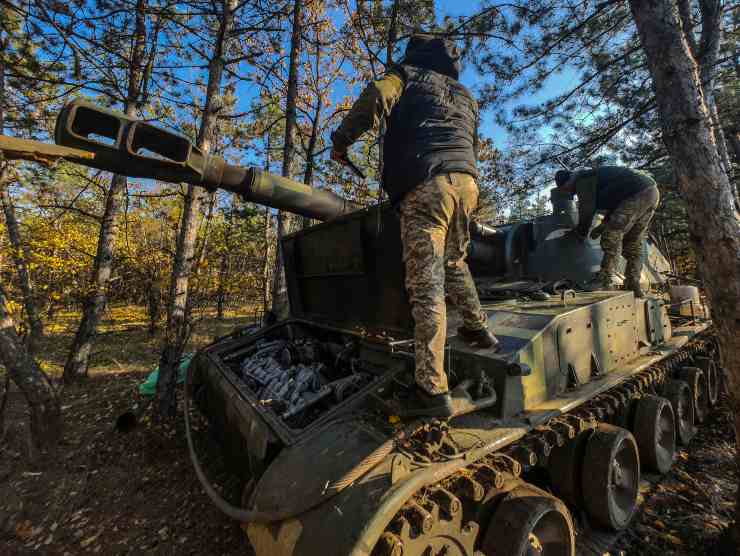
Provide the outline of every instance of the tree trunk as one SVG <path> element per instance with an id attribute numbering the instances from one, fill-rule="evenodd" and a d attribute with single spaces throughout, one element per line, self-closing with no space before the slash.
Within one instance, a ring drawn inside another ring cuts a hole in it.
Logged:
<path id="1" fill-rule="evenodd" d="M 10 384 L 10 373 L 6 372 L 5 379 L 3 382 L 3 388 L 0 394 L 0 439 L 3 439 L 5 434 L 5 410 L 9 396 Z"/>
<path id="2" fill-rule="evenodd" d="M 701 85 L 710 119 L 712 132 L 725 173 L 729 174 L 731 169 L 726 142 L 720 120 L 714 92 L 715 78 L 717 71 L 717 61 L 720 49 L 721 33 L 721 22 L 722 4 L 721 0 L 700 0 L 699 4 L 702 17 L 702 33 L 701 48 L 699 53 L 699 61 Z"/>
<path id="3" fill-rule="evenodd" d="M 7 309 L 5 291 L 0 283 L 0 362 L 5 368 L 11 379 L 23 394 L 28 404 L 30 417 L 30 430 L 35 447 L 42 451 L 49 451 L 55 446 L 61 437 L 62 427 L 62 417 L 59 396 L 46 375 L 25 348 L 16 332 L 14 322 Z"/>
<path id="4" fill-rule="evenodd" d="M 126 176 L 114 175 L 106 195 L 106 201 L 101 223 L 96 255 L 93 266 L 92 290 L 85 298 L 83 306 L 83 314 L 65 364 L 63 375 L 64 383 L 70 383 L 87 375 L 90 355 L 98 326 L 105 309 L 107 301 L 107 289 L 112 271 L 113 251 L 116 232 L 116 221 L 120 202 L 119 197 L 126 184 Z M 129 115 L 133 115 L 133 109 Z"/>
<path id="5" fill-rule="evenodd" d="M 93 273 L 91 283 L 91 292 L 86 296 L 83 308 L 83 315 L 65 364 L 63 375 L 64 383 L 69 383 L 88 374 L 89 358 L 99 323 L 107 302 L 107 290 L 112 271 L 113 251 L 116 232 L 116 220 L 119 208 L 119 196 L 126 186 L 126 176 L 114 175 L 106 195 L 105 208 L 102 216 L 96 255 L 93 266 Z M 146 0 L 137 0 L 135 29 L 129 69 L 127 97 L 124 112 L 134 118 L 137 105 L 143 89 L 144 69 L 143 65 L 146 43 Z"/>
<path id="6" fill-rule="evenodd" d="M 171 420 L 176 416 L 177 402 L 175 395 L 177 375 L 180 360 L 191 331 L 188 297 L 189 281 L 193 267 L 198 226 L 198 215 L 201 202 L 200 187 L 189 185 L 186 194 L 177 242 L 168 302 L 166 334 L 160 360 L 156 399 L 157 414 L 161 420 Z M 222 75 L 224 68 L 224 56 L 231 31 L 236 0 L 222 0 L 222 13 L 213 53 L 210 61 L 206 95 L 199 132 L 196 144 L 205 154 L 210 151 L 217 124 L 217 116 L 222 107 L 222 100 L 220 95 Z"/>
<path id="7" fill-rule="evenodd" d="M 728 141 L 735 159 L 735 164 L 740 168 L 740 132 L 736 129 L 727 129 L 727 135 Z M 738 190 L 738 185 L 740 182 L 740 170 L 738 170 L 735 174 L 730 176 L 732 182 L 735 201 L 739 211 L 740 209 L 740 193 Z"/>
<path id="8" fill-rule="evenodd" d="M 228 224 L 226 228 L 224 241 L 226 245 L 221 257 L 218 276 L 217 301 L 217 320 L 223 320 L 226 306 L 228 286 L 227 285 L 229 278 L 229 272 L 231 264 L 230 258 L 231 244 L 231 236 L 233 227 L 234 215 L 236 208 L 236 203 L 235 196 L 232 196 L 231 206 L 229 211 Z"/>
<path id="9" fill-rule="evenodd" d="M 147 309 L 149 320 L 149 335 L 153 337 L 156 333 L 157 324 L 161 315 L 161 308 L 162 294 L 158 276 L 154 276 L 149 282 L 149 287 L 147 293 Z"/>
<path id="10" fill-rule="evenodd" d="M 740 131 L 734 130 L 730 130 L 728 133 L 729 139 L 735 158 L 736 164 L 740 165 Z"/>
<path id="11" fill-rule="evenodd" d="M 181 218 L 169 294 L 166 331 L 159 366 L 160 371 L 157 386 L 157 409 L 159 417 L 165 420 L 171 420 L 176 414 L 176 402 L 175 391 L 178 365 L 190 332 L 190 321 L 187 303 L 189 281 L 194 254 L 198 225 L 198 214 L 200 203 L 200 188 L 192 185 L 188 185 Z"/>
<path id="12" fill-rule="evenodd" d="M 318 132 L 321 115 L 321 107 L 322 99 L 320 95 L 317 98 L 317 103 L 313 114 L 312 127 L 306 154 L 306 166 L 303 180 L 306 185 L 312 186 L 313 178 L 315 167 L 316 146 L 318 138 Z M 303 217 L 301 227 L 304 229 L 310 226 L 312 219 L 308 217 Z"/>
<path id="13" fill-rule="evenodd" d="M 273 267 L 271 258 L 272 252 L 272 227 L 273 225 L 271 211 L 269 207 L 265 207 L 264 214 L 264 244 L 265 248 L 262 269 L 263 284 L 262 285 L 263 302 L 262 307 L 263 314 L 266 314 L 271 305 L 271 279 L 270 269 Z"/>
<path id="14" fill-rule="evenodd" d="M 661 121 L 664 141 L 670 154 L 681 193 L 689 207 L 690 236 L 711 304 L 713 317 L 722 350 L 722 363 L 727 371 L 736 425 L 740 424 L 740 215 L 735 207 L 731 186 L 712 135 L 711 120 L 704 98 L 698 67 L 688 48 L 674 3 L 670 0 L 629 0 L 652 77 Z M 740 539 L 740 504 L 736 507 L 735 540 Z M 736 438 L 740 440 L 740 426 L 736 426 Z M 707 31 L 719 33 L 719 21 L 716 28 Z M 737 457 L 740 464 L 740 450 Z"/>
<path id="15" fill-rule="evenodd" d="M 294 143 L 297 119 L 296 101 L 297 97 L 299 55 L 301 47 L 302 8 L 303 0 L 295 0 L 292 19 L 292 31 L 285 118 L 285 134 L 283 154 L 282 176 L 290 178 L 292 174 L 292 167 L 295 148 Z M 287 317 L 289 313 L 289 307 L 282 249 L 280 242 L 281 238 L 292 232 L 293 219 L 289 212 L 279 211 L 277 218 L 277 245 L 273 278 L 272 311 L 279 320 Z"/>
<path id="16" fill-rule="evenodd" d="M 316 148 L 318 140 L 323 101 L 323 97 L 321 87 L 321 61 L 322 53 L 320 31 L 317 25 L 315 40 L 315 66 L 316 72 L 313 78 L 316 89 L 315 94 L 315 102 L 314 111 L 311 124 L 311 131 L 308 144 L 306 150 L 306 164 L 303 181 L 307 186 L 312 186 L 315 167 Z M 310 226 L 312 219 L 307 217 L 303 217 L 301 227 L 304 229 Z"/>
<path id="17" fill-rule="evenodd" d="M 30 274 L 27 267 L 28 255 L 27 246 L 22 243 L 14 206 L 9 192 L 7 188 L 8 183 L 8 167 L 4 165 L 0 171 L 0 202 L 3 207 L 8 235 L 13 251 L 13 258 L 18 276 L 29 326 L 29 336 L 27 340 L 27 347 L 31 355 L 35 352 L 43 335 L 43 327 L 33 290 Z M 0 133 L 4 133 L 6 104 L 5 89 L 5 67 L 4 62 L 0 56 Z M 8 43 L 6 39 L 2 48 Z"/>
<path id="18" fill-rule="evenodd" d="M 196 249 L 197 255 L 195 258 L 195 263 L 198 268 L 203 264 L 207 251 L 210 238 L 211 226 L 215 206 L 218 197 L 217 192 L 212 192 L 207 195 L 208 200 L 206 213 L 203 222 L 203 227 L 202 240 L 200 246 Z"/>
<path id="19" fill-rule="evenodd" d="M 29 326 L 29 334 L 26 343 L 29 353 L 34 354 L 39 347 L 39 343 L 43 336 L 43 325 L 37 305 L 27 264 L 28 254 L 27 246 L 21 240 L 19 227 L 11 197 L 7 188 L 4 177 L 0 175 L 0 202 L 3 207 L 8 235 L 12 248 L 13 258 L 18 277 Z"/>
<path id="20" fill-rule="evenodd" d="M 271 305 L 271 296 L 270 269 L 272 268 L 271 259 L 271 250 L 272 240 L 271 236 L 272 222 L 271 209 L 265 206 L 264 213 L 264 255 L 262 272 L 263 282 L 262 286 L 263 300 L 262 311 L 265 316 Z M 268 129 L 265 134 L 265 161 L 264 165 L 265 171 L 269 173 L 271 168 L 271 139 L 270 130 Z"/>

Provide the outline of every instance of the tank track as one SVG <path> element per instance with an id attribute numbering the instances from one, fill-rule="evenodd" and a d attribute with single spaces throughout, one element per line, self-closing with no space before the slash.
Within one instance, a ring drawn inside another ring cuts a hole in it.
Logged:
<path id="1" fill-rule="evenodd" d="M 541 490 L 523 479 L 522 474 L 547 469 L 550 452 L 582 432 L 596 429 L 602 422 L 627 428 L 632 402 L 646 395 L 659 393 L 664 383 L 698 354 L 717 359 L 718 351 L 716 340 L 710 330 L 698 335 L 677 351 L 568 413 L 553 418 L 502 450 L 491 453 L 452 474 L 436 484 L 417 491 L 393 517 L 372 552 L 372 556 L 481 556 L 479 533 L 491 518 L 499 501 L 515 488 L 527 487 L 544 496 L 557 498 L 552 494 Z M 401 452 L 421 466 L 461 456 L 448 439 L 446 423 L 436 422 L 427 426 L 401 446 Z"/>

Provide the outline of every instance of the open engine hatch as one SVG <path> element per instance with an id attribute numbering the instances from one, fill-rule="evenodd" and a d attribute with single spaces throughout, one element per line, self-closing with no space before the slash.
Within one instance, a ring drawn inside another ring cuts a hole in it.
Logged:
<path id="1" fill-rule="evenodd" d="M 371 342 L 352 333 L 299 320 L 291 320 L 263 330 L 256 334 L 216 343 L 203 351 L 198 366 L 200 372 L 216 372 L 221 376 L 218 381 L 212 376 L 204 382 L 211 387 L 217 383 L 223 384 L 220 389 L 238 393 L 239 400 L 232 400 L 237 406 L 240 402 L 249 406 L 238 414 L 237 428 L 246 432 L 247 437 L 253 434 L 254 420 L 259 418 L 285 445 L 290 445 L 310 434 L 327 422 L 350 410 L 369 393 L 379 388 L 400 372 L 413 368 L 413 361 L 403 354 L 393 354 L 390 345 L 379 342 Z M 230 397 L 234 394 L 222 393 L 219 398 Z"/>

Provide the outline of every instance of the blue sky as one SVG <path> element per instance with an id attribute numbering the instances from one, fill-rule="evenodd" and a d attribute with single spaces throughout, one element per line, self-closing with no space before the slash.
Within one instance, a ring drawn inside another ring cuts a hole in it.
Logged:
<path id="1" fill-rule="evenodd" d="M 558 95 L 574 86 L 578 78 L 576 72 L 567 70 L 563 73 L 554 75 L 547 81 L 547 86 L 538 92 L 516 102 L 506 104 L 505 108 L 510 109 L 519 103 L 532 104 L 540 104 Z M 476 11 L 479 6 L 477 2 L 476 3 L 465 0 L 435 0 L 438 20 L 443 20 L 445 16 L 455 17 L 470 15 Z M 492 115 L 483 113 L 481 124 L 481 134 L 492 138 L 499 149 L 506 150 L 508 137 L 506 131 L 496 124 Z M 483 77 L 472 67 L 468 65 L 461 76 L 461 82 L 473 90 L 485 81 Z"/>
<path id="2" fill-rule="evenodd" d="M 567 72 L 550 78 L 546 87 L 539 92 L 526 98 L 504 106 L 504 108 L 512 108 L 523 101 L 527 104 L 541 103 L 571 87 L 578 77 L 575 72 Z M 454 18 L 475 13 L 479 7 L 478 3 L 467 0 L 435 0 L 437 18 L 440 23 L 447 16 Z M 481 134 L 494 139 L 495 145 L 502 151 L 508 150 L 507 135 L 503 129 L 495 124 L 493 114 L 483 112 L 482 117 Z M 237 84 L 238 111 L 247 111 L 259 92 L 252 81 L 243 81 Z M 460 80 L 474 91 L 486 81 L 469 63 Z M 229 152 L 243 163 L 261 164 L 262 153 L 257 150 L 247 148 L 240 152 Z M 355 97 L 361 91 L 361 84 L 349 91 L 343 83 L 338 83 L 332 95 L 336 100 L 348 94 Z M 198 77 L 206 78 L 202 69 L 182 69 L 180 73 L 193 83 Z M 179 123 L 171 122 L 172 124 L 181 126 L 191 115 L 187 113 L 178 113 Z M 192 86 L 191 91 L 197 97 L 203 93 Z M 284 37 L 289 40 L 287 33 Z"/>

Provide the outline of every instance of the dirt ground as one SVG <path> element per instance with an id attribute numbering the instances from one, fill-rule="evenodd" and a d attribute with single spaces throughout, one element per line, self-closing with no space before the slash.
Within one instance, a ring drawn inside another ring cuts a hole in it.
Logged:
<path id="1" fill-rule="evenodd" d="M 65 431 L 57 454 L 35 462 L 28 459 L 26 405 L 18 391 L 12 391 L 6 414 L 6 435 L 0 442 L 0 555 L 14 554 L 192 554 L 247 555 L 252 554 L 241 528 L 213 508 L 192 471 L 181 420 L 171 429 L 153 425 L 148 418 L 131 433 L 122 434 L 113 430 L 117 416 L 128 410 L 138 397 L 137 388 L 156 364 L 160 338 L 147 335 L 143 312 L 135 308 L 118 307 L 110 311 L 97 344 L 90 378 L 82 384 L 64 389 L 62 403 Z M 74 332 L 75 315 L 61 315 L 50 329 L 51 333 L 39 359 L 46 372 L 59 377 L 65 353 Z M 193 337 L 193 345 L 197 347 L 252 321 L 246 310 L 221 321 L 205 317 Z M 204 462 L 210 474 L 221 483 L 239 489 L 225 474 L 218 457 L 211 457 Z M 196 443 L 201 454 L 218 454 L 205 433 L 196 431 Z"/>
<path id="2" fill-rule="evenodd" d="M 701 555 L 724 556 L 730 553 L 719 539 L 732 520 L 735 493 L 737 488 L 737 471 L 734 460 L 735 455 L 734 429 L 730 413 L 722 401 L 700 427 L 689 447 L 678 452 L 676 461 L 670 472 L 644 494 L 645 499 L 640 512 L 629 529 L 624 533 L 613 553 L 618 554 L 620 549 L 631 555 L 649 556 L 686 555 Z"/>
<path id="3" fill-rule="evenodd" d="M 41 459 L 29 460 L 25 403 L 17 391 L 11 391 L 4 438 L 0 439 L 0 554 L 171 554 L 248 555 L 252 553 L 241 529 L 212 506 L 191 470 L 181 420 L 171 429 L 154 425 L 148 420 L 126 435 L 113 430 L 116 417 L 128 409 L 136 397 L 136 388 L 155 364 L 159 339 L 148 337 L 140 312 L 126 307 L 112 310 L 97 347 L 90 378 L 82 384 L 64 389 L 63 400 L 65 431 L 57 454 Z M 647 555 L 682 555 L 716 554 L 717 541 L 729 522 L 737 483 L 732 424 L 726 411 L 719 407 L 701 429 L 688 450 L 682 450 L 670 474 L 644 492 L 645 501 L 639 514 L 612 554 Z M 72 314 L 54 326 L 40 362 L 50 374 L 57 375 L 75 326 Z M 210 454 L 205 462 L 209 475 L 235 493 L 240 486 L 224 471 L 216 450 L 202 428 L 195 434 L 199 453 Z M 197 346 L 248 322 L 249 318 L 238 314 L 219 322 L 212 318 L 204 319 L 193 342 Z"/>

